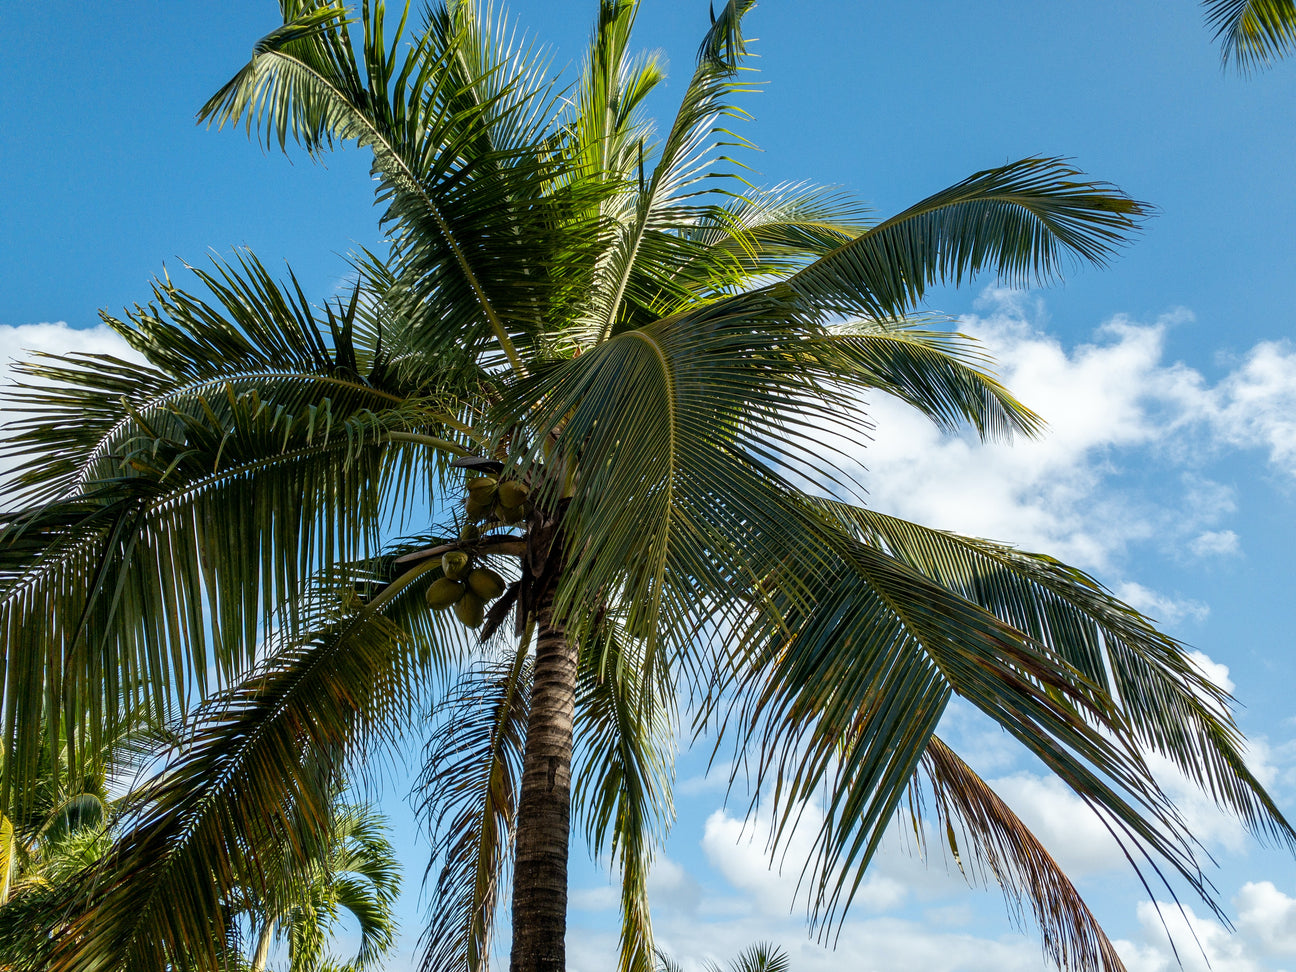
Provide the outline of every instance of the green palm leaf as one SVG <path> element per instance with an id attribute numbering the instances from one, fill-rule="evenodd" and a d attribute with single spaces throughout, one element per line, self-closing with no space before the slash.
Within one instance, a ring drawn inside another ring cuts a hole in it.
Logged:
<path id="1" fill-rule="evenodd" d="M 223 902 L 241 888 L 270 903 L 287 893 L 273 878 L 300 873 L 291 855 L 303 853 L 303 840 L 285 841 L 288 833 L 315 835 L 315 842 L 326 841 L 337 765 L 371 738 L 389 732 L 413 711 L 414 700 L 431 671 L 399 630 L 379 615 L 380 600 L 358 614 L 321 630 L 314 639 L 289 645 L 272 655 L 271 664 L 226 694 L 214 697 L 191 723 L 183 750 L 141 794 L 129 827 L 103 863 L 86 870 L 82 883 L 84 902 L 55 953 L 51 968 L 70 971 L 94 968 L 127 968 L 162 968 L 191 961 L 216 968 L 227 935 L 219 920 Z M 419 569 L 404 582 L 409 586 L 425 570 Z"/>
<path id="2" fill-rule="evenodd" d="M 463 678 L 439 707 L 438 731 L 426 750 L 427 760 L 415 789 L 421 795 L 420 812 L 437 838 L 429 876 L 437 859 L 440 863 L 423 940 L 423 970 L 486 970 L 502 887 L 507 877 L 511 855 L 527 717 L 532 662 L 524 647 L 506 661 L 478 668 Z"/>
<path id="3" fill-rule="evenodd" d="M 1289 0 L 1203 0 L 1208 27 L 1214 31 L 1214 37 L 1221 45 L 1223 64 L 1236 63 L 1243 72 L 1265 67 L 1290 52 L 1296 45 L 1296 4 Z"/>
<path id="4" fill-rule="evenodd" d="M 618 969 L 622 972 L 652 972 L 654 951 L 647 885 L 653 857 L 673 821 L 672 788 L 676 722 L 671 685 L 645 682 L 643 656 L 646 645 L 617 630 L 610 617 L 585 647 L 582 660 L 584 679 L 577 698 L 574 802 L 583 821 L 587 841 L 596 857 L 608 850 L 619 867 L 621 878 L 622 931 Z"/>
<path id="5" fill-rule="evenodd" d="M 1149 209 L 1106 184 L 1084 181 L 1080 172 L 1059 159 L 1030 158 L 976 174 L 883 222 L 791 277 L 788 283 L 814 307 L 828 302 L 878 318 L 903 316 L 921 300 L 928 286 L 936 282 L 959 284 L 972 275 L 989 269 L 1011 286 L 1053 279 L 1070 260 L 1102 265 L 1128 237 Z"/>

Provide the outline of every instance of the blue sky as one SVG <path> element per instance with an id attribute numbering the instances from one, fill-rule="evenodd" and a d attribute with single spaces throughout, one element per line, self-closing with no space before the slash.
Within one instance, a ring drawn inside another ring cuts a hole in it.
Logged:
<path id="1" fill-rule="evenodd" d="M 1060 155 L 1160 208 L 1139 239 L 1106 270 L 1082 269 L 1049 291 L 1002 292 L 990 278 L 931 297 L 997 353 L 1007 383 L 1053 425 L 1042 442 L 985 447 L 963 438 L 942 439 L 896 404 L 870 400 L 878 438 L 860 459 L 874 505 L 931 523 L 1053 552 L 1088 569 L 1203 653 L 1203 664 L 1235 687 L 1256 763 L 1288 810 L 1296 809 L 1296 599 L 1290 593 L 1296 529 L 1296 287 L 1296 59 L 1248 80 L 1222 71 L 1195 3 L 857 2 L 766 0 L 748 20 L 766 88 L 749 99 L 756 183 L 808 180 L 845 186 L 885 216 L 979 169 L 1032 154 Z M 4 10 L 6 83 L 0 146 L 0 358 L 31 348 L 109 347 L 95 312 L 146 299 L 149 276 L 246 243 L 268 263 L 288 260 L 309 292 L 325 298 L 347 272 L 342 253 L 377 240 L 365 157 L 353 150 L 328 157 L 327 168 L 265 152 L 238 133 L 198 129 L 192 115 L 277 21 L 270 0 L 199 4 L 122 2 L 96 9 L 57 0 Z M 769 875 L 757 843 L 736 841 L 746 804 L 703 775 L 705 758 L 687 753 L 680 764 L 679 820 L 654 880 L 659 941 L 692 968 L 704 958 L 726 959 L 755 938 L 779 939 L 802 969 L 1026 970 L 1041 966 L 1031 933 L 1014 935 L 997 893 L 968 892 L 939 865 L 926 872 L 895 847 L 884 852 L 833 953 L 807 942 L 798 913 L 788 914 L 796 872 Z M 1072 801 L 992 730 L 956 706 L 947 727 L 1071 868 L 1135 972 L 1172 968 L 1169 949 L 1144 892 Z M 1187 968 L 1202 967 L 1187 922 L 1219 971 L 1254 972 L 1296 967 L 1296 869 L 1285 855 L 1248 842 L 1203 806 L 1187 810 L 1220 867 L 1214 878 L 1238 931 L 1229 936 L 1191 901 L 1192 919 L 1166 914 Z M 605 873 L 575 853 L 572 969 L 595 972 L 615 941 Z M 707 18 L 702 0 L 645 0 L 638 37 L 644 47 L 663 47 L 683 78 Z M 577 60 L 592 17 L 592 3 L 515 0 L 510 8 L 556 47 L 556 64 Z M 671 82 L 655 100 L 657 114 L 668 113 L 681 85 Z M 395 786 L 386 801 L 394 815 L 404 807 Z M 409 850 L 415 888 L 422 851 Z M 407 925 L 417 928 L 411 892 Z"/>

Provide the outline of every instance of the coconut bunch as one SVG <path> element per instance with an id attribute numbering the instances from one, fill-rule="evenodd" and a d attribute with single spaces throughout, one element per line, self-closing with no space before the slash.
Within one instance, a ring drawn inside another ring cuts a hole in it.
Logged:
<path id="1" fill-rule="evenodd" d="M 470 548 L 445 552 L 441 560 L 443 575 L 429 586 L 426 595 L 427 605 L 436 610 L 453 609 L 460 622 L 474 630 L 482 625 L 490 602 L 502 596 L 506 589 L 505 579 L 488 567 L 476 565 Z M 492 475 L 480 475 L 469 479 L 466 484 L 465 511 L 467 518 L 460 532 L 460 541 L 469 546 L 481 537 L 481 523 L 517 524 L 522 522 L 530 510 L 529 487 L 513 479 L 502 480 Z"/>
<path id="2" fill-rule="evenodd" d="M 509 525 L 520 523 L 528 512 L 529 487 L 519 481 L 510 479 L 501 480 L 491 474 L 470 478 L 466 485 L 468 494 L 465 501 L 465 511 L 470 521 L 494 520 Z"/>
<path id="3" fill-rule="evenodd" d="M 487 605 L 505 592 L 506 582 L 502 576 L 485 566 L 474 566 L 472 555 L 468 551 L 456 550 L 442 554 L 441 564 L 444 575 L 429 585 L 426 595 L 428 606 L 436 610 L 453 609 L 458 620 L 468 628 L 475 629 L 481 626 L 485 617 Z"/>

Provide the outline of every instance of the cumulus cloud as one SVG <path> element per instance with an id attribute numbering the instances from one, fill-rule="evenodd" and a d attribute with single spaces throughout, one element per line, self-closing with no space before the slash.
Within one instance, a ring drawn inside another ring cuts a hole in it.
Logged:
<path id="1" fill-rule="evenodd" d="M 1204 388 L 1198 404 L 1203 414 L 1221 440 L 1240 447 L 1266 449 L 1271 462 L 1288 476 L 1296 476 L 1296 349 L 1288 341 L 1267 341 L 1255 346 L 1223 381 L 1213 388 Z"/>
<path id="2" fill-rule="evenodd" d="M 1234 492 L 1201 472 L 1204 459 L 1230 450 L 1262 450 L 1279 473 L 1296 477 L 1296 349 L 1277 341 L 1257 345 L 1214 385 L 1198 370 L 1166 359 L 1167 334 L 1191 321 L 1191 313 L 1177 309 L 1145 324 L 1118 315 L 1097 328 L 1091 340 L 1069 348 L 1037 326 L 1044 317 L 1042 301 L 1021 292 L 988 290 L 978 306 L 980 313 L 963 318 L 959 327 L 980 341 L 1007 387 L 1049 422 L 1041 440 L 986 444 L 968 435 L 945 437 L 909 407 L 879 395 L 866 403 L 876 428 L 867 447 L 846 450 L 858 464 L 871 506 L 931 525 L 1048 552 L 1103 575 L 1118 574 L 1130 545 L 1149 544 L 1180 559 L 1228 557 L 1241 554 L 1241 539 L 1221 521 L 1237 510 Z M 1130 585 L 1125 590 L 1164 622 L 1203 619 L 1207 606 Z M 1150 465 L 1158 471 L 1154 488 L 1139 480 Z"/>
<path id="3" fill-rule="evenodd" d="M 0 325 L 0 428 L 13 416 L 7 409 L 13 407 L 7 399 L 13 382 L 18 378 L 13 366 L 16 362 L 29 358 L 36 352 L 64 354 L 74 353 L 106 354 L 138 362 L 140 358 L 119 335 L 102 325 L 91 328 L 75 328 L 64 322 L 17 325 Z M 0 477 L 13 467 L 13 462 L 0 457 Z"/>
<path id="4" fill-rule="evenodd" d="M 1188 904 L 1181 908 L 1173 903 L 1143 901 L 1137 907 L 1137 916 L 1143 941 L 1135 942 L 1122 940 L 1114 942 L 1129 972 L 1170 972 L 1181 969 L 1185 972 L 1260 972 L 1264 969 L 1244 938 L 1231 933 L 1213 918 L 1199 917 Z"/>
<path id="5" fill-rule="evenodd" d="M 1199 601 L 1164 595 L 1136 582 L 1124 582 L 1117 586 L 1115 592 L 1119 598 L 1153 620 L 1165 624 L 1172 624 L 1187 618 L 1197 621 L 1205 620 L 1209 613 L 1209 607 Z"/>
<path id="6" fill-rule="evenodd" d="M 1196 556 L 1203 558 L 1218 556 L 1228 556 L 1241 553 L 1239 536 L 1233 530 L 1222 530 L 1220 531 L 1205 531 L 1191 541 L 1188 549 Z"/>
<path id="7" fill-rule="evenodd" d="M 1130 972 L 1172 972 L 1181 968 L 1186 972 L 1257 972 L 1278 968 L 1271 960 L 1296 957 L 1296 899 L 1286 894 L 1269 881 L 1245 883 L 1232 900 L 1237 913 L 1236 932 L 1231 932 L 1213 918 L 1198 916 L 1191 907 L 1145 901 L 1138 904 L 1137 913 L 1142 941 L 1119 941 L 1115 943 Z"/>
<path id="8" fill-rule="evenodd" d="M 986 298 L 990 313 L 961 320 L 961 328 L 978 338 L 995 360 L 1005 384 L 1049 422 L 1048 432 L 1039 440 L 984 444 L 969 436 L 946 437 L 906 406 L 882 398 L 869 404 L 877 423 L 874 440 L 860 456 L 872 505 L 928 524 L 1050 552 L 1090 569 L 1109 570 L 1129 543 L 1171 537 L 1187 541 L 1216 526 L 1216 519 L 1233 509 L 1230 492 L 1187 469 L 1178 470 L 1175 503 L 1113 488 L 1132 449 L 1152 447 L 1167 437 L 1178 416 L 1172 414 L 1190 395 L 1196 372 L 1162 362 L 1166 330 L 1186 319 L 1180 311 L 1145 326 L 1117 318 L 1100 327 L 1093 342 L 1069 349 L 1033 325 L 1022 295 L 992 291 Z"/>
<path id="9" fill-rule="evenodd" d="M 37 352 L 64 354 L 76 352 L 112 355 L 138 361 L 137 356 L 120 336 L 104 325 L 87 328 L 75 328 L 64 321 L 15 325 L 0 325 L 0 382 L 6 382 L 13 377 L 12 362 L 24 359 Z"/>
<path id="10" fill-rule="evenodd" d="M 1269 881 L 1247 882 L 1233 900 L 1238 915 L 1237 924 L 1239 933 L 1250 941 L 1255 949 L 1265 955 L 1280 956 L 1296 956 L 1296 899 L 1284 893 Z"/>

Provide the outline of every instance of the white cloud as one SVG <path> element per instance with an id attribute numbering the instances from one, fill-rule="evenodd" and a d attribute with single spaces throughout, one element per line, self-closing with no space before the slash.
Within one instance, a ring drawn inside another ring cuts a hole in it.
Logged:
<path id="1" fill-rule="evenodd" d="M 1185 544 L 1233 508 L 1230 492 L 1197 476 L 1180 477 L 1175 509 L 1163 507 L 1164 498 L 1144 499 L 1110 488 L 1131 448 L 1157 446 L 1174 423 L 1162 413 L 1187 398 L 1196 373 L 1180 365 L 1163 365 L 1165 333 L 1186 316 L 1178 311 L 1151 325 L 1137 325 L 1118 317 L 1098 330 L 1096 342 L 1069 349 L 1034 328 L 1024 316 L 1021 295 L 990 293 L 991 314 L 962 320 L 962 328 L 979 339 L 996 361 L 1005 384 L 1050 423 L 1041 440 L 983 444 L 970 436 L 944 437 L 913 410 L 884 398 L 870 403 L 877 425 L 873 442 L 862 455 L 872 505 L 932 525 L 1046 551 L 1090 569 L 1108 570 L 1130 542 L 1172 538 Z"/>
<path id="2" fill-rule="evenodd" d="M 1275 467 L 1296 477 L 1296 350 L 1284 343 L 1260 343 L 1214 386 L 1196 369 L 1165 359 L 1167 334 L 1193 320 L 1189 312 L 1177 309 L 1146 325 L 1118 315 L 1097 329 L 1093 341 L 1068 348 L 1034 324 L 1043 316 L 1042 302 L 1016 291 L 988 290 L 978 305 L 985 313 L 962 318 L 960 328 L 980 340 L 1007 387 L 1049 422 L 1042 439 L 985 444 L 968 435 L 945 437 L 913 410 L 884 396 L 873 396 L 866 405 L 877 427 L 866 449 L 852 448 L 874 507 L 931 525 L 1045 551 L 1090 570 L 1116 572 L 1129 545 L 1150 543 L 1183 559 L 1235 555 L 1242 549 L 1238 535 L 1220 523 L 1237 508 L 1232 489 L 1201 475 L 1202 458 L 1225 449 L 1264 449 Z M 1204 606 L 1156 594 L 1153 602 L 1162 620 L 1201 619 Z M 1151 464 L 1159 471 L 1155 492 L 1130 481 Z"/>
<path id="3" fill-rule="evenodd" d="M 1262 972 L 1263 968 L 1244 939 L 1231 933 L 1215 920 L 1198 916 L 1191 907 L 1162 902 L 1157 905 L 1144 900 L 1136 908 L 1142 935 L 1141 943 L 1118 940 L 1114 944 L 1130 972 L 1220 972 Z"/>
<path id="4" fill-rule="evenodd" d="M 1296 899 L 1285 894 L 1269 881 L 1247 882 L 1232 901 L 1238 913 L 1237 924 L 1239 933 L 1253 943 L 1256 949 L 1266 955 L 1296 956 Z"/>
<path id="5" fill-rule="evenodd" d="M 1188 548 L 1194 555 L 1204 558 L 1215 556 L 1228 556 L 1241 553 L 1240 540 L 1237 534 L 1231 530 L 1205 531 L 1191 541 Z"/>
<path id="6" fill-rule="evenodd" d="M 1205 620 L 1209 613 L 1208 606 L 1198 601 L 1173 597 L 1161 594 L 1136 582 L 1126 582 L 1117 586 L 1115 592 L 1118 597 L 1154 621 L 1164 624 L 1172 624 L 1187 618 L 1197 621 Z"/>
<path id="7" fill-rule="evenodd" d="M 647 881 L 647 887 L 650 901 L 656 906 L 688 914 L 696 913 L 701 902 L 702 891 L 697 881 L 680 864 L 662 854 L 654 862 Z"/>
<path id="8" fill-rule="evenodd" d="M 1022 772 L 989 781 L 992 787 L 1045 845 L 1067 875 L 1074 879 L 1090 874 L 1128 868 L 1128 864 L 1118 845 L 1097 814 L 1056 777 Z"/>
<path id="9" fill-rule="evenodd" d="M 1267 449 L 1271 462 L 1289 475 L 1296 476 L 1296 349 L 1287 341 L 1268 341 L 1256 345 L 1236 368 L 1215 388 L 1208 391 L 1203 410 L 1220 440 L 1242 447 Z"/>
<path id="10" fill-rule="evenodd" d="M 35 352 L 64 354 L 75 353 L 107 354 L 133 361 L 141 361 L 140 356 L 130 348 L 122 338 L 104 325 L 83 329 L 72 327 L 65 322 L 17 325 L 0 325 L 0 427 L 13 416 L 6 414 L 7 398 L 10 390 L 9 386 L 19 377 L 12 366 L 17 361 L 27 359 Z M 0 458 L 0 477 L 13 466 L 13 462 Z"/>
<path id="11" fill-rule="evenodd" d="M 7 368 L 11 360 L 25 358 L 32 352 L 61 353 L 77 352 L 111 354 L 133 359 L 137 357 L 122 338 L 104 324 L 89 328 L 75 328 L 62 321 L 17 325 L 0 325 L 0 362 Z"/>
<path id="12" fill-rule="evenodd" d="M 1188 657 L 1201 674 L 1208 680 L 1230 694 L 1234 691 L 1235 685 L 1230 676 L 1230 671 L 1227 665 L 1217 662 L 1205 653 L 1199 650 L 1193 650 L 1188 653 Z"/>
<path id="13" fill-rule="evenodd" d="M 1238 913 L 1236 932 L 1230 932 L 1214 918 L 1198 916 L 1191 907 L 1164 903 L 1140 902 L 1137 911 L 1142 941 L 1119 941 L 1115 943 L 1130 972 L 1221 972 L 1260 972 L 1278 967 L 1265 959 L 1296 956 L 1296 899 L 1285 894 L 1269 881 L 1244 884 L 1232 901 Z"/>

